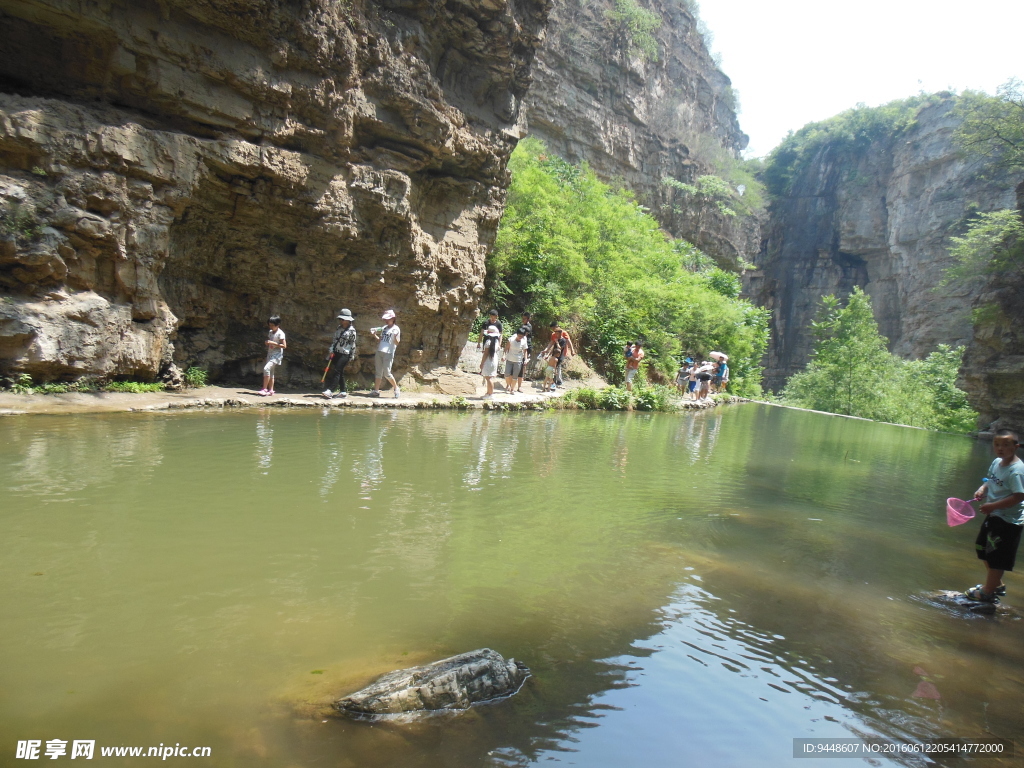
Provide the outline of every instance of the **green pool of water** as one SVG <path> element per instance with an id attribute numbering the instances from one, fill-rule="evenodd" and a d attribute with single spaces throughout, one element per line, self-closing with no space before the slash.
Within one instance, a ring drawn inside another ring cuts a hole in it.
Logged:
<path id="1" fill-rule="evenodd" d="M 972 546 L 977 524 L 947 528 L 944 497 L 971 493 L 990 461 L 987 446 L 965 438 L 755 405 L 693 415 L 261 412 L 3 418 L 0 422 L 0 624 L 0 764 L 13 763 L 18 740 L 95 740 L 98 764 L 148 765 L 151 759 L 100 758 L 101 746 L 209 745 L 210 758 L 170 758 L 168 762 L 223 766 L 709 766 L 790 766 L 795 738 L 878 734 L 902 740 L 995 735 L 1024 744 L 1024 621 L 961 617 L 918 599 L 925 590 L 963 588 L 982 580 Z M 534 674 L 517 696 L 501 703 L 412 724 L 357 723 L 323 716 L 326 704 L 386 671 L 486 646 L 529 664 Z M 1024 584 L 1011 573 L 1006 606 L 1021 606 Z M 834 765 L 832 760 L 799 760 L 795 766 Z"/>

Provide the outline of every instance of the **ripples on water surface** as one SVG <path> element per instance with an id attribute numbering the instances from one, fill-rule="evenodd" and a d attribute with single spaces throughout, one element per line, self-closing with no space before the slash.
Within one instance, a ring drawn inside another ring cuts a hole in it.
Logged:
<path id="1" fill-rule="evenodd" d="M 584 766 L 790 766 L 793 738 L 878 734 L 905 740 L 996 735 L 1024 744 L 1024 621 L 957 617 L 913 598 L 928 589 L 961 589 L 982 579 L 972 544 L 976 523 L 949 530 L 944 524 L 943 499 L 973 491 L 989 462 L 987 447 L 962 438 L 748 404 L 711 413 L 678 415 L 271 412 L 10 418 L 1 420 L 0 471 L 5 491 L 0 518 L 0 740 L 8 758 L 17 739 L 96 739 L 98 745 L 208 744 L 214 752 L 203 764 L 250 766 L 514 766 L 553 763 Z M 387 671 L 484 646 L 526 662 L 535 673 L 519 695 L 504 703 L 410 725 L 355 723 L 316 716 L 325 703 Z M 1008 606 L 1019 606 L 1024 586 L 1011 574 Z"/>

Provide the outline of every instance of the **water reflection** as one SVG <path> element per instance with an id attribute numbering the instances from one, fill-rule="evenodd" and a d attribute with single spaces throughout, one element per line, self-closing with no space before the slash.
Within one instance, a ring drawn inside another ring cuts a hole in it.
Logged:
<path id="1" fill-rule="evenodd" d="M 129 743 L 175 739 L 214 744 L 223 764 L 280 766 L 324 764 L 438 766 L 572 762 L 582 765 L 789 765 L 793 737 L 880 733 L 902 738 L 990 733 L 1020 738 L 1024 621 L 960 621 L 912 598 L 925 589 L 957 587 L 975 569 L 969 531 L 944 527 L 941 503 L 951 487 L 974 486 L 988 455 L 958 438 L 753 406 L 719 412 L 665 416 L 639 414 L 257 413 L 5 421 L 13 438 L 0 447 L 0 478 L 10 490 L 0 517 L 0 657 L 10 661 L 0 672 L 0 740 L 41 729 L 91 732 Z M 535 675 L 516 698 L 453 718 L 400 727 L 295 718 L 290 705 L 299 690 L 309 700 L 339 695 L 388 670 L 486 645 L 527 662 Z"/>

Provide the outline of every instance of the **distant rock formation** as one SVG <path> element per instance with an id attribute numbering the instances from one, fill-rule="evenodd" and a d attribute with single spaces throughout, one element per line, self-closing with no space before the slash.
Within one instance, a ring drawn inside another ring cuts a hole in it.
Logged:
<path id="1" fill-rule="evenodd" d="M 318 377 L 339 307 L 353 309 L 361 335 L 359 358 L 349 371 L 371 371 L 373 346 L 367 332 L 385 308 L 397 308 L 403 333 L 395 366 L 400 372 L 456 363 L 482 292 L 485 255 L 494 238 L 508 182 L 506 161 L 521 133 L 522 104 L 547 19 L 548 0 L 471 0 L 455 5 L 433 0 L 417 3 L 260 0 L 1 0 L 0 74 L 0 375 L 26 373 L 41 380 L 87 376 L 154 378 L 174 364 L 207 367 L 215 380 L 253 375 L 264 356 L 265 317 L 279 312 L 290 343 L 283 378 L 306 383 Z"/>
<path id="2" fill-rule="evenodd" d="M 823 294 L 847 295 L 858 285 L 870 295 L 881 333 L 889 339 L 890 349 L 899 356 L 919 358 L 931 352 L 937 344 L 970 344 L 969 360 L 981 338 L 972 339 L 971 307 L 982 286 L 938 287 L 952 261 L 948 253 L 949 238 L 957 233 L 971 210 L 990 211 L 1014 206 L 1016 178 L 984 176 L 980 163 L 960 158 L 950 138 L 956 125 L 951 98 L 923 108 L 914 125 L 898 136 L 881 138 L 856 155 L 838 152 L 832 144 L 825 144 L 793 184 L 790 193 L 772 203 L 761 252 L 755 261 L 757 269 L 745 275 L 745 290 L 753 301 L 772 310 L 771 340 L 765 378 L 766 387 L 778 391 L 789 376 L 805 367 L 814 342 L 809 328 Z M 1004 342 L 985 336 L 993 350 Z M 979 400 L 978 387 L 970 386 L 973 402 Z"/>
<path id="3" fill-rule="evenodd" d="M 357 717 L 367 717 L 444 710 L 466 709 L 472 704 L 510 696 L 518 691 L 529 675 L 529 668 L 513 659 L 506 660 L 492 649 L 481 649 L 440 660 L 431 664 L 388 673 L 369 686 L 338 701 L 335 706 L 342 713 Z"/>
<path id="4" fill-rule="evenodd" d="M 714 211 L 702 217 L 661 182 L 665 176 L 686 182 L 713 171 L 702 151 L 712 146 L 720 153 L 735 153 L 747 145 L 748 137 L 740 130 L 730 79 L 717 67 L 685 2 L 674 0 L 645 0 L 643 7 L 662 17 L 661 26 L 653 33 L 659 44 L 658 58 L 642 56 L 606 15 L 618 6 L 611 0 L 555 0 L 550 17 L 550 30 L 534 64 L 534 83 L 527 98 L 528 133 L 543 140 L 553 152 L 573 163 L 587 162 L 602 180 L 627 186 L 672 235 L 694 242 L 724 265 L 737 268 L 743 259 L 751 259 L 759 246 L 757 222 L 742 222 Z"/>

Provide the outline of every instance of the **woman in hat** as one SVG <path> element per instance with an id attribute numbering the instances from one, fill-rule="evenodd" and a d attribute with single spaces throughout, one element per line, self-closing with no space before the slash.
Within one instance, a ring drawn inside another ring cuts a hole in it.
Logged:
<path id="1" fill-rule="evenodd" d="M 388 310 L 381 316 L 387 325 L 371 329 L 371 335 L 379 342 L 375 357 L 375 388 L 370 395 L 374 397 L 379 397 L 382 383 L 385 379 L 391 383 L 393 388 L 393 395 L 396 399 L 401 395 L 397 382 L 392 373 L 392 367 L 397 347 L 401 340 L 400 329 L 396 321 L 396 313 L 392 310 Z"/>
<path id="2" fill-rule="evenodd" d="M 338 388 L 338 397 L 347 397 L 346 384 L 344 370 L 351 359 L 355 356 L 356 346 L 356 331 L 354 327 L 354 319 L 350 310 L 346 308 L 341 310 L 338 316 L 339 326 L 334 335 L 329 352 L 331 356 L 328 374 L 326 378 L 327 386 L 322 395 L 329 400 L 332 396 L 332 389 Z"/>
<path id="3" fill-rule="evenodd" d="M 484 331 L 482 336 L 483 350 L 480 372 L 486 381 L 487 391 L 482 399 L 492 399 L 494 390 L 493 377 L 497 371 L 498 348 L 501 338 L 501 332 L 496 325 L 488 325 Z"/>

